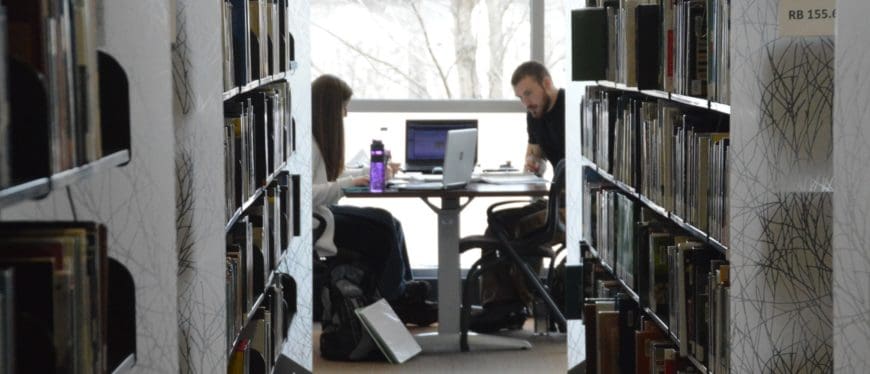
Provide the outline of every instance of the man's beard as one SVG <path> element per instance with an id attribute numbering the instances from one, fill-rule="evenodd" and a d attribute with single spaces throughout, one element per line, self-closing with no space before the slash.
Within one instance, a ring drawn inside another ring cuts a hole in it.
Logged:
<path id="1" fill-rule="evenodd" d="M 549 110 L 552 101 L 549 95 L 545 92 L 544 99 L 544 100 L 537 115 L 534 113 L 532 113 L 533 118 L 539 119 L 543 117 L 545 113 Z"/>

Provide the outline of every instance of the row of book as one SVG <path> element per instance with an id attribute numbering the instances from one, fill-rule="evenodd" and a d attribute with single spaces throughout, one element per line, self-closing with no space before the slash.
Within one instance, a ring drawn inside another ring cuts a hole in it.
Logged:
<path id="1" fill-rule="evenodd" d="M 226 218 L 229 219 L 256 191 L 266 183 L 268 177 L 274 174 L 282 168 L 292 149 L 293 123 L 290 112 L 290 93 L 288 84 L 284 81 L 278 81 L 272 84 L 233 99 L 224 104 L 224 140 L 226 200 Z"/>
<path id="2" fill-rule="evenodd" d="M 295 45 L 293 35 L 289 32 L 288 15 L 289 0 L 224 0 L 222 7 L 222 36 L 224 75 L 224 87 L 226 91 L 236 87 L 241 87 L 252 81 L 290 70 L 290 63 L 295 59 L 294 52 Z"/>
<path id="3" fill-rule="evenodd" d="M 134 315 L 123 316 L 111 314 L 110 299 L 110 262 L 107 256 L 107 236 L 105 226 L 90 222 L 0 222 L 0 371 L 7 373 L 83 373 L 106 372 L 117 365 L 118 350 L 125 344 L 110 344 L 110 340 L 119 335 L 120 330 L 107 324 L 117 318 L 134 319 Z M 128 336 L 135 337 L 135 331 L 125 331 Z M 131 283 L 125 292 L 134 292 Z M 121 282 L 111 284 L 116 288 Z"/>
<path id="4" fill-rule="evenodd" d="M 583 99 L 581 137 L 583 155 L 618 180 L 661 207 L 727 245 L 728 231 L 727 197 L 729 144 L 728 116 L 682 106 L 666 100 L 650 98 L 644 95 L 594 86 L 589 86 Z"/>
<path id="5" fill-rule="evenodd" d="M 288 300 L 295 297 L 295 285 L 289 275 L 283 273 L 279 275 L 280 280 L 266 290 L 265 298 L 262 305 L 257 308 L 253 315 L 252 319 L 240 334 L 237 344 L 233 346 L 228 359 L 228 373 L 248 374 L 273 372 L 275 363 L 281 353 L 282 343 L 288 336 L 289 320 L 288 315 L 296 311 L 288 309 L 288 305 L 295 305 L 295 300 Z"/>
<path id="6" fill-rule="evenodd" d="M 122 123 L 104 123 L 114 118 L 104 112 L 121 110 L 105 101 L 111 100 L 115 89 L 126 91 L 126 77 L 121 81 L 108 71 L 115 61 L 96 48 L 95 33 L 96 2 L 92 0 L 75 1 L 12 1 L 0 6 L 0 87 L 0 189 L 61 172 L 96 160 L 120 148 L 129 148 L 129 135 L 124 139 L 119 139 L 114 135 L 130 131 L 118 129 L 130 125 Z"/>
<path id="7" fill-rule="evenodd" d="M 584 203 L 589 212 L 585 218 L 584 235 L 596 252 L 584 269 L 599 269 L 600 277 L 610 281 L 609 285 L 616 289 L 631 292 L 640 304 L 654 314 L 676 339 L 675 343 L 681 356 L 691 356 L 699 362 L 720 365 L 723 355 L 727 355 L 728 313 L 728 267 L 723 254 L 688 235 L 665 218 L 624 195 L 621 190 L 605 184 L 595 184 L 584 188 Z M 590 297 L 599 297 L 604 294 L 599 286 L 597 292 L 586 291 Z M 587 279 L 583 284 L 594 284 L 595 279 Z"/>
<path id="8" fill-rule="evenodd" d="M 572 11 L 572 77 L 574 81 L 595 80 L 606 80 L 621 83 L 643 90 L 658 90 L 702 98 L 722 103 L 729 103 L 729 60 L 730 4 L 728 0 L 598 0 L 590 7 Z"/>
<path id="9" fill-rule="evenodd" d="M 295 208 L 298 204 L 297 195 L 292 193 L 286 178 L 282 177 L 266 188 L 265 192 L 231 228 L 227 235 L 226 266 L 226 289 L 228 345 L 232 346 L 245 328 L 247 317 L 256 305 L 257 299 L 273 291 L 274 285 L 269 283 L 277 273 L 282 257 L 286 251 L 291 239 Z"/>

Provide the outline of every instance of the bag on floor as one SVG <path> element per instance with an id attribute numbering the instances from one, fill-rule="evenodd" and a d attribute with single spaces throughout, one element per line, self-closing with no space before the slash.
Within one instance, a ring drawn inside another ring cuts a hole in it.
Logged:
<path id="1" fill-rule="evenodd" d="M 323 358 L 328 360 L 345 361 L 387 361 L 361 323 L 355 312 L 357 308 L 368 306 L 380 298 L 379 293 L 371 276 L 360 266 L 353 264 L 342 264 L 334 267 L 330 272 L 330 278 L 326 286 L 322 288 L 321 297 L 323 306 L 322 325 L 322 333 L 320 337 L 320 351 Z"/>

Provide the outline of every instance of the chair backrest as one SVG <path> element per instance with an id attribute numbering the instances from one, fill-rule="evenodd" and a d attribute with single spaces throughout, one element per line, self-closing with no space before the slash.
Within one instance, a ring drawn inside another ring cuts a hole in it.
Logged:
<path id="1" fill-rule="evenodd" d="M 313 213 L 313 219 L 319 223 L 313 228 L 313 241 L 317 241 L 323 234 L 326 229 L 326 222 L 325 218 L 321 215 L 317 213 Z"/>
<path id="2" fill-rule="evenodd" d="M 565 161 L 561 160 L 556 166 L 548 195 L 547 208 L 545 224 L 539 228 L 513 241 L 515 245 L 528 247 L 535 246 L 551 242 L 556 238 L 558 234 L 563 233 L 565 229 L 565 225 L 562 218 L 561 209 L 564 205 L 565 176 L 564 165 Z M 501 226 L 501 230 L 506 229 Z M 508 233 L 503 231 L 505 235 Z"/>
<path id="3" fill-rule="evenodd" d="M 565 177 L 565 160 L 563 159 L 556 165 L 548 196 L 548 209 L 546 219 L 545 232 L 554 235 L 559 232 L 564 232 L 565 228 L 565 224 L 562 218 L 561 208 L 564 207 L 566 178 Z"/>

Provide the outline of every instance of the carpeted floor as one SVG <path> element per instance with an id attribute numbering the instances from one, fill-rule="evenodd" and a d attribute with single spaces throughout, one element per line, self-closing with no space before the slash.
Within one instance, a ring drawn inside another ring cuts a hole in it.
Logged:
<path id="1" fill-rule="evenodd" d="M 431 373 L 497 373 L 501 374 L 518 373 L 544 374 L 549 373 L 563 373 L 567 371 L 566 334 L 538 335 L 533 334 L 532 320 L 530 319 L 522 330 L 505 333 L 502 335 L 527 339 L 534 347 L 529 350 L 521 350 L 428 354 L 421 354 L 400 365 L 395 365 L 384 362 L 360 362 L 354 363 L 327 361 L 320 357 L 319 344 L 321 328 L 320 322 L 313 325 L 314 373 L 412 373 L 416 374 Z M 411 333 L 417 333 L 435 331 L 435 327 L 423 328 L 410 327 Z"/>

